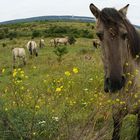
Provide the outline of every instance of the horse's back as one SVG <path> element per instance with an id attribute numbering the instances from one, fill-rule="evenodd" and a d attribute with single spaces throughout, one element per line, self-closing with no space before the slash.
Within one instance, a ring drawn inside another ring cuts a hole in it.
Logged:
<path id="1" fill-rule="evenodd" d="M 29 42 L 28 40 L 27 46 L 26 46 L 28 50 L 30 48 L 30 44 L 32 48 L 37 48 L 37 45 L 35 41 L 30 40 Z"/>
<path id="2" fill-rule="evenodd" d="M 56 43 L 64 44 L 68 43 L 68 38 L 66 37 L 64 38 L 55 38 L 54 41 Z"/>
<path id="3" fill-rule="evenodd" d="M 14 48 L 12 51 L 13 56 L 20 57 L 25 57 L 26 55 L 25 49 L 23 48 Z"/>

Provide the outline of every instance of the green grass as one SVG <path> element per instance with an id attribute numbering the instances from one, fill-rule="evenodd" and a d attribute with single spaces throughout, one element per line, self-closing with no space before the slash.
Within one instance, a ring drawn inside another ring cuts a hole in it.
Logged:
<path id="1" fill-rule="evenodd" d="M 78 38 L 75 44 L 66 46 L 68 50 L 67 54 L 63 56 L 63 60 L 61 64 L 57 61 L 57 57 L 53 51 L 56 48 L 50 47 L 49 40 L 52 38 L 45 38 L 46 47 L 38 50 L 39 52 L 39 57 L 30 58 L 27 51 L 27 65 L 23 67 L 23 65 L 19 71 L 17 68 L 17 73 L 15 77 L 13 77 L 12 58 L 11 47 L 24 47 L 30 38 L 19 38 L 11 40 L 8 39 L 0 40 L 0 70 L 6 69 L 4 73 L 0 72 L 0 83 L 1 87 L 0 90 L 1 96 L 0 101 L 1 107 L 0 112 L 0 139 L 9 140 L 29 139 L 40 140 L 78 140 L 79 137 L 82 140 L 91 140 L 100 129 L 107 127 L 105 132 L 103 134 L 105 140 L 111 139 L 113 124 L 111 116 L 111 106 L 108 102 L 109 98 L 107 93 L 106 95 L 103 90 L 103 78 L 104 76 L 100 53 L 100 49 L 94 50 L 92 46 L 92 39 Z M 128 116 L 124 122 L 121 135 L 122 135 L 122 140 L 134 140 L 136 133 L 135 127 L 136 118 L 134 117 Z M 76 28 L 82 28 L 86 26 L 86 23 L 55 22 L 51 23 L 47 22 L 47 24 L 51 24 L 64 26 L 72 26 Z M 27 30 L 31 26 L 39 28 L 46 28 L 45 23 L 36 23 L 28 24 L 24 23 L 20 28 L 16 27 L 20 31 L 26 25 Z M 73 68 L 78 68 L 78 73 L 73 73 Z M 64 75 L 67 70 L 71 74 L 70 76 Z M 40 38 L 35 38 L 35 40 L 38 44 Z M 56 91 L 56 89 L 61 87 L 62 85 L 61 91 Z M 21 76 L 21 71 L 24 71 L 24 77 Z M 20 80 L 22 80 L 20 84 L 14 83 Z M 7 46 L 2 47 L 3 42 Z M 88 55 L 92 59 L 86 59 Z M 12 29 L 15 25 L 11 26 Z"/>

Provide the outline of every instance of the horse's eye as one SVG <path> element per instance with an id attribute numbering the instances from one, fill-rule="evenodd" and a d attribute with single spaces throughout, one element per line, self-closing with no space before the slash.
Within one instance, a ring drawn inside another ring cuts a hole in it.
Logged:
<path id="1" fill-rule="evenodd" d="M 97 32 L 96 34 L 101 41 L 103 40 L 103 36 L 104 36 L 103 32 Z"/>
<path id="2" fill-rule="evenodd" d="M 121 36 L 124 41 L 127 37 L 129 35 L 127 33 L 123 33 Z"/>

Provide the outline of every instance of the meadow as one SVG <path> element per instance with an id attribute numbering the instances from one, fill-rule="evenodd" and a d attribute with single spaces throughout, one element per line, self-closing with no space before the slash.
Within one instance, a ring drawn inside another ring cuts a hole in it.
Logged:
<path id="1" fill-rule="evenodd" d="M 0 28 L 0 95 L 0 140 L 111 140 L 113 125 L 111 109 L 113 103 L 121 104 L 121 100 L 111 100 L 108 94 L 103 91 L 104 74 L 102 65 L 100 48 L 97 49 L 93 48 L 92 39 L 96 37 L 93 23 L 69 22 L 51 22 L 46 21 L 42 22 L 22 23 L 17 24 L 1 25 Z M 11 49 L 15 47 L 24 47 L 25 49 L 26 44 L 32 37 L 38 44 L 41 37 L 44 39 L 46 45 L 44 48 L 38 49 L 39 53 L 38 57 L 30 57 L 28 52 L 26 49 L 27 57 L 27 66 L 22 66 L 20 60 L 18 63 L 16 69 L 12 69 L 12 56 Z M 50 46 L 49 41 L 56 36 L 65 36 L 68 35 L 75 36 L 76 44 L 65 46 L 68 53 L 63 56 L 61 62 L 58 61 L 58 57 L 54 52 L 55 48 Z M 130 115 L 126 117 L 122 127 L 121 140 L 136 140 L 136 116 Z"/>

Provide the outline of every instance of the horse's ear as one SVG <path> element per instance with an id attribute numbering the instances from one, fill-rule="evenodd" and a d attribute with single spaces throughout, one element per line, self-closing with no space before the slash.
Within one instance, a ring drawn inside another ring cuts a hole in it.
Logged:
<path id="1" fill-rule="evenodd" d="M 94 4 L 90 4 L 90 6 L 89 6 L 91 11 L 93 15 L 97 18 L 99 17 L 100 11 Z"/>
<path id="2" fill-rule="evenodd" d="M 119 10 L 120 14 L 121 13 L 125 16 L 126 16 L 129 5 L 128 3 L 127 5 Z"/>

